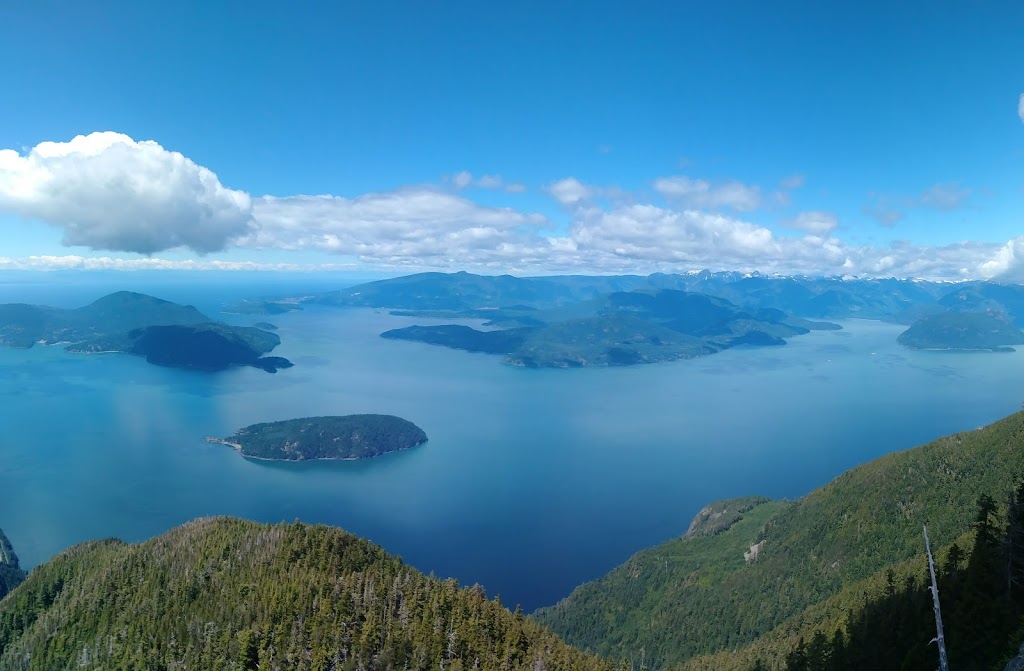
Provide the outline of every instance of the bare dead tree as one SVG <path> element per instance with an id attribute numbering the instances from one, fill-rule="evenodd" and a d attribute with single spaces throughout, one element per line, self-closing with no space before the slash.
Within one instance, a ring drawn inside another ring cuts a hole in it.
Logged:
<path id="1" fill-rule="evenodd" d="M 948 661 L 946 652 L 939 597 L 934 565 L 933 556 L 930 549 L 930 543 L 927 532 L 927 527 L 923 526 L 931 581 L 930 591 L 932 592 L 936 624 L 937 636 L 931 641 L 937 644 L 939 655 L 940 671 L 949 671 Z"/>

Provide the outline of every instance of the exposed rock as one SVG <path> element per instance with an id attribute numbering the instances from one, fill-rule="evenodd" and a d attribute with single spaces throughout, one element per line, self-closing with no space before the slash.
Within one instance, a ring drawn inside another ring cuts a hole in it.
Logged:
<path id="1" fill-rule="evenodd" d="M 757 560 L 761 551 L 762 551 L 765 545 L 765 539 L 759 542 L 750 546 L 749 550 L 744 552 L 744 558 L 747 563 L 750 563 Z"/>

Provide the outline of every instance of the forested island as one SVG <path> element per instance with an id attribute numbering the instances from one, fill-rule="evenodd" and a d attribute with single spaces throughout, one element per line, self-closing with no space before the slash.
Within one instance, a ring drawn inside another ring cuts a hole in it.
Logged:
<path id="1" fill-rule="evenodd" d="M 370 414 L 314 417 L 255 424 L 244 428 L 225 439 L 207 438 L 208 442 L 225 444 L 234 448 L 243 456 L 256 459 L 293 461 L 318 460 L 353 460 L 370 458 L 418 446 L 427 441 L 427 436 L 421 428 L 409 421 L 392 415 Z"/>
<path id="2" fill-rule="evenodd" d="M 523 323 L 530 325 L 484 331 L 458 324 L 406 327 L 381 333 L 384 338 L 417 341 L 470 351 L 504 355 L 504 362 L 517 366 L 570 368 L 588 366 L 616 366 L 655 363 L 703 356 L 741 345 L 756 346 L 778 346 L 787 344 L 785 338 L 808 333 L 811 329 L 839 329 L 839 325 L 796 318 L 776 309 L 745 310 L 723 299 L 695 293 L 667 289 L 653 292 L 617 292 L 574 310 L 557 310 L 555 314 L 529 310 L 520 306 L 486 312 L 491 324 L 506 326 Z M 574 311 L 585 316 L 572 318 Z"/>
<path id="3" fill-rule="evenodd" d="M 63 345 L 68 352 L 97 354 L 119 352 L 142 356 L 154 365 L 209 371 L 219 371 L 234 366 L 252 366 L 271 372 L 292 366 L 286 358 L 263 356 L 281 344 L 277 335 L 259 328 L 234 326 L 212 320 L 194 307 L 181 305 L 143 294 L 124 291 L 108 295 L 83 308 L 67 309 L 21 304 L 0 305 L 0 343 L 9 347 L 29 348 L 35 345 Z"/>
<path id="4" fill-rule="evenodd" d="M 944 350 L 1013 352 L 1011 345 L 1024 344 L 1024 332 L 1019 329 L 1002 313 L 951 312 L 926 316 L 916 321 L 898 337 L 898 343 L 916 349 L 939 349 Z"/>

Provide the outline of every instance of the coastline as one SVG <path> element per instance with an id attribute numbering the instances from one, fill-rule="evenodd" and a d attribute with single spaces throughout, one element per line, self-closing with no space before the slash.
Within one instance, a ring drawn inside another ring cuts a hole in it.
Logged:
<path id="1" fill-rule="evenodd" d="M 283 463 L 305 463 L 321 461 L 364 461 L 387 455 L 412 449 L 422 446 L 429 441 L 424 441 L 415 445 L 365 457 L 323 457 L 308 459 L 287 459 L 267 457 L 262 457 L 245 454 L 242 450 L 241 444 L 214 437 L 205 437 L 206 443 L 226 445 L 233 448 L 241 456 L 246 459 L 260 461 Z"/>

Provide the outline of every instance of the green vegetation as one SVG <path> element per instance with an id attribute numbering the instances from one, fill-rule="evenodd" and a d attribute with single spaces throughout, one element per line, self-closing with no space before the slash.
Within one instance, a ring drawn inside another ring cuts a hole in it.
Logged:
<path id="1" fill-rule="evenodd" d="M 748 312 L 723 299 L 675 290 L 659 290 L 651 292 L 617 292 L 577 309 L 588 316 L 567 318 L 563 311 L 529 312 L 520 307 L 500 309 L 490 319 L 490 324 L 534 324 L 492 331 L 481 331 L 462 325 L 414 326 L 388 331 L 381 335 L 386 338 L 412 340 L 476 352 L 504 354 L 506 363 L 528 367 L 573 367 L 641 364 L 686 359 L 713 353 L 739 345 L 785 345 L 784 337 L 807 333 L 810 328 L 840 328 L 836 325 L 789 318 L 785 313 L 772 309 Z M 481 311 L 471 311 L 478 318 Z M 562 312 L 561 319 L 552 317 Z"/>
<path id="2" fill-rule="evenodd" d="M 18 304 L 0 305 L 0 344 L 15 347 L 31 347 L 35 344 L 64 344 L 67 351 L 81 353 L 124 352 L 143 356 L 152 364 L 211 371 L 238 365 L 254 366 L 272 372 L 292 365 L 282 357 L 262 357 L 281 343 L 277 335 L 252 327 L 237 327 L 213 321 L 192 306 L 183 306 L 142 294 L 118 291 L 84 307 L 70 310 Z"/>
<path id="3" fill-rule="evenodd" d="M 1003 314 L 996 313 L 952 312 L 926 316 L 916 321 L 898 337 L 898 342 L 904 346 L 920 349 L 1014 351 L 1008 345 L 1024 344 L 1024 333 L 1013 325 Z"/>
<path id="4" fill-rule="evenodd" d="M 141 669 L 272 670 L 316 671 L 370 669 L 446 670 L 501 670 L 596 671 L 610 668 L 607 664 L 568 647 L 531 620 L 505 609 L 497 600 L 488 600 L 480 587 L 460 588 L 455 581 L 428 578 L 370 543 L 334 528 L 297 524 L 262 525 L 245 521 L 222 518 L 198 520 L 138 546 L 108 540 L 73 547 L 32 572 L 23 585 L 0 603 L 0 671 L 56 671 L 67 669 L 134 671 Z"/>
<path id="5" fill-rule="evenodd" d="M 961 671 L 989 671 L 1001 668 L 1017 649 L 1024 619 L 1024 484 L 1010 496 L 1005 525 L 999 524 L 996 501 L 987 495 L 979 497 L 971 551 L 966 554 L 955 543 L 950 549 L 943 564 L 936 568 L 938 589 L 942 606 L 945 640 L 951 668 Z M 879 671 L 930 671 L 935 668 L 938 656 L 935 646 L 929 644 L 937 635 L 928 573 L 912 575 L 898 583 L 894 570 L 887 573 L 884 590 L 851 613 L 845 629 L 839 629 L 830 637 L 819 629 L 809 639 L 800 638 L 786 656 L 785 671 L 838 671 L 868 669 Z"/>
<path id="6" fill-rule="evenodd" d="M 304 418 L 257 424 L 244 428 L 222 442 L 235 446 L 242 455 L 253 458 L 283 460 L 343 459 L 364 459 L 421 445 L 427 441 L 427 436 L 418 426 L 404 419 L 389 415 L 363 414 L 354 415 Z"/>
<path id="7" fill-rule="evenodd" d="M 605 577 L 579 587 L 565 601 L 537 613 L 537 618 L 570 643 L 612 658 L 637 658 L 643 650 L 654 667 L 672 666 L 688 661 L 686 669 L 748 669 L 758 657 L 776 669 L 801 635 L 807 642 L 818 629 L 830 635 L 885 584 L 886 572 L 894 569 L 900 579 L 921 575 L 922 548 L 921 527 L 927 522 L 935 547 L 947 548 L 974 527 L 974 504 L 983 493 L 1004 499 L 1024 471 L 1024 414 L 1019 413 L 980 430 L 947 436 L 924 446 L 886 456 L 842 474 L 831 483 L 792 503 L 763 503 L 740 513 L 741 506 L 723 506 L 726 518 L 740 518 L 714 536 L 692 534 L 639 553 Z"/>
<path id="8" fill-rule="evenodd" d="M 20 584 L 25 579 L 25 573 L 20 567 L 18 558 L 9 540 L 0 528 L 0 599 Z"/>

